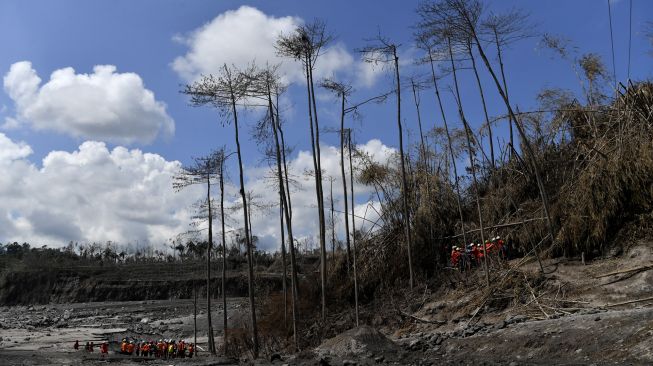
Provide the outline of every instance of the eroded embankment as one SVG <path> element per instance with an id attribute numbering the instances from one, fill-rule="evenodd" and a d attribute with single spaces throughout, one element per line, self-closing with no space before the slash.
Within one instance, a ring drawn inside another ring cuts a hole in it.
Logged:
<path id="1" fill-rule="evenodd" d="M 200 294 L 206 293 L 206 278 L 199 274 L 189 276 L 183 275 L 141 276 L 137 273 L 130 273 L 128 268 L 120 269 L 113 268 L 108 273 L 101 271 L 94 273 L 83 273 L 73 270 L 29 270 L 6 273 L 0 279 L 0 305 L 14 305 L 111 301 L 127 301 L 181 299 L 192 298 L 194 289 Z M 240 272 L 230 272 L 225 280 L 227 297 L 244 297 L 248 294 L 247 276 Z M 256 279 L 257 292 L 279 291 L 282 287 L 281 276 L 271 273 L 259 274 Z M 217 296 L 221 294 L 221 277 L 212 275 L 211 292 Z"/>

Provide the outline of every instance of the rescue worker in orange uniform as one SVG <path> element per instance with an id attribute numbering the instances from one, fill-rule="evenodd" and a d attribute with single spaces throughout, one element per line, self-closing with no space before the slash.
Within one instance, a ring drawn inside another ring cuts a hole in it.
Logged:
<path id="1" fill-rule="evenodd" d="M 191 358 L 192 358 L 194 354 L 195 348 L 193 343 L 190 343 L 188 347 L 188 357 Z"/>
<path id="2" fill-rule="evenodd" d="M 155 356 L 156 358 L 160 358 L 162 357 L 164 344 L 163 344 L 162 340 L 159 340 L 156 344 L 156 349 Z"/>
<path id="3" fill-rule="evenodd" d="M 505 245 L 505 242 L 500 238 L 502 237 L 498 236 L 496 237 L 497 241 L 497 244 L 499 251 L 500 254 L 503 259 L 507 259 L 507 249 Z"/>
<path id="4" fill-rule="evenodd" d="M 177 352 L 179 358 L 184 358 L 185 356 L 185 350 L 186 346 L 184 341 L 182 340 L 181 339 L 178 345 Z"/>
<path id="5" fill-rule="evenodd" d="M 457 246 L 453 246 L 452 248 L 451 257 L 451 263 L 452 267 L 456 268 L 458 265 L 460 257 L 460 253 Z"/>
<path id="6" fill-rule="evenodd" d="M 478 245 L 473 245 L 472 243 L 472 257 L 475 262 L 476 266 L 480 265 L 482 254 L 480 249 Z"/>
<path id="7" fill-rule="evenodd" d="M 133 342 L 129 342 L 126 347 L 127 351 L 127 354 L 132 355 L 133 355 L 135 348 L 135 344 L 134 346 Z"/>
<path id="8" fill-rule="evenodd" d="M 143 357 L 149 357 L 150 355 L 150 345 L 149 343 L 145 343 L 142 348 L 144 353 Z"/>

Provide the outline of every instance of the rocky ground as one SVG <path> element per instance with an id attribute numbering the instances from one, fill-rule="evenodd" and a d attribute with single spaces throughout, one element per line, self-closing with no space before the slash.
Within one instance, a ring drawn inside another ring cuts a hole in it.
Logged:
<path id="1" fill-rule="evenodd" d="M 71 349 L 75 339 L 81 342 L 109 340 L 115 352 L 118 340 L 127 335 L 148 339 L 169 338 L 193 340 L 193 300 L 117 302 L 0 307 L 0 363 L 4 365 L 49 365 L 54 364 L 89 365 L 109 362 L 120 365 L 143 364 L 166 364 L 215 365 L 219 364 L 362 365 L 394 364 L 399 365 L 456 365 L 473 364 L 496 365 L 605 365 L 610 364 L 653 365 L 653 248 L 652 243 L 639 243 L 618 257 L 582 263 L 578 260 L 550 260 L 544 262 L 546 275 L 540 277 L 537 262 L 526 263 L 516 260 L 506 264 L 504 269 L 515 268 L 509 284 L 504 285 L 498 271 L 493 280 L 493 290 L 489 296 L 480 271 L 465 274 L 451 273 L 452 285 L 431 291 L 424 287 L 415 291 L 413 304 L 398 310 L 402 322 L 397 325 L 364 326 L 352 329 L 326 341 L 318 347 L 293 355 L 267 355 L 258 361 L 209 358 L 204 351 L 194 360 L 148 360 L 120 356 L 111 351 L 107 360 L 97 355 Z M 228 301 L 229 322 L 235 327 L 247 323 L 247 302 L 242 297 Z M 202 299 L 198 316 L 198 345 L 206 349 L 206 306 Z M 216 330 L 222 329 L 221 303 L 215 302 L 213 318 Z"/>
<path id="2" fill-rule="evenodd" d="M 110 345 L 109 359 L 120 364 L 143 363 L 134 357 L 124 357 L 116 354 L 121 339 L 126 336 L 147 340 L 164 338 L 183 339 L 189 342 L 194 342 L 194 300 L 160 300 L 156 301 L 110 302 L 0 307 L 0 365 L 20 365 L 83 364 L 104 363 L 108 361 L 100 356 L 97 347 L 94 353 L 73 350 L 73 345 L 77 339 L 82 346 L 87 342 L 98 344 L 107 340 Z M 197 343 L 200 348 L 200 358 L 196 360 L 185 360 L 185 364 L 202 364 L 206 359 L 202 354 L 207 347 L 206 326 L 207 320 L 205 299 L 198 305 L 197 324 L 198 332 Z M 228 320 L 236 327 L 245 319 L 247 309 L 245 299 L 235 298 L 228 301 Z M 213 311 L 213 325 L 219 335 L 222 327 L 222 309 L 221 302 L 212 305 Z M 218 342 L 223 341 L 218 336 Z M 146 362 L 163 363 L 155 361 Z"/>

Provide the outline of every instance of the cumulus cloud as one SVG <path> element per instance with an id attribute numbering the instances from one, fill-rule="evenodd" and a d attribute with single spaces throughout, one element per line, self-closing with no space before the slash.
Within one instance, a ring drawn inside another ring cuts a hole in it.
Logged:
<path id="1" fill-rule="evenodd" d="M 119 146 L 109 150 L 103 142 L 85 141 L 74 151 L 51 151 L 39 165 L 28 160 L 33 151 L 27 143 L 13 141 L 0 132 L 0 169 L 4 172 L 0 177 L 0 242 L 15 241 L 37 244 L 62 245 L 69 241 L 133 243 L 152 244 L 160 247 L 179 234 L 188 231 L 193 213 L 192 204 L 204 197 L 203 187 L 196 186 L 176 193 L 172 188 L 172 178 L 182 165 L 176 161 L 168 161 L 159 155 Z M 303 172 L 312 170 L 312 158 L 308 152 L 301 151 L 288 162 L 297 182 L 292 191 L 294 235 L 298 238 L 315 238 L 318 232 L 316 199 L 314 192 L 314 181 Z M 271 251 L 279 249 L 279 236 L 278 207 L 253 211 L 253 233 L 260 238 L 259 249 Z M 248 167 L 246 171 L 246 189 L 256 195 L 259 203 L 271 207 L 278 204 L 278 192 L 268 167 Z M 342 188 L 340 181 L 339 148 L 323 144 L 322 151 L 325 197 L 328 202 L 330 187 L 328 177 L 334 177 L 333 192 L 336 210 L 343 211 Z M 371 188 L 356 183 L 355 188 L 357 199 L 356 214 L 370 221 L 357 220 L 356 228 L 368 227 L 378 218 L 379 204 L 371 199 Z M 377 139 L 357 146 L 379 162 L 389 161 L 396 152 Z M 233 207 L 241 202 L 235 186 L 229 185 L 225 204 Z M 242 212 L 233 212 L 226 230 L 242 227 Z M 342 213 L 337 213 L 338 238 L 343 239 Z M 221 230 L 217 221 L 215 232 Z"/>
<path id="2" fill-rule="evenodd" d="M 191 190 L 175 194 L 172 188 L 172 176 L 179 170 L 180 162 L 168 161 L 158 155 L 120 147 L 109 150 L 103 142 L 85 141 L 75 152 L 53 151 L 44 158 L 40 167 L 27 160 L 32 150 L 27 144 L 13 141 L 0 132 L 0 168 L 5 173 L 0 176 L 0 201 L 4 202 L 0 210 L 0 241 L 23 241 L 42 244 L 62 244 L 71 240 L 103 242 L 109 240 L 124 243 L 134 242 L 162 244 L 179 233 L 187 230 L 191 214 L 187 209 L 201 193 Z"/>
<path id="3" fill-rule="evenodd" d="M 216 73 L 225 64 L 243 66 L 255 61 L 260 64 L 281 64 L 281 72 L 291 82 L 303 82 L 302 67 L 292 60 L 278 56 L 275 48 L 276 40 L 280 34 L 291 34 L 296 27 L 304 23 L 303 19 L 291 16 L 279 17 L 270 16 L 251 6 L 242 6 L 237 9 L 224 12 L 206 24 L 186 35 L 175 36 L 175 40 L 184 44 L 189 48 L 185 55 L 177 57 L 172 63 L 173 68 L 184 80 L 191 81 L 204 74 Z M 315 78 L 327 77 L 340 73 L 353 79 L 357 79 L 354 74 L 358 74 L 359 70 L 363 70 L 359 60 L 355 60 L 343 43 L 338 42 L 325 49 L 316 66 Z M 371 75 L 367 75 L 364 86 L 370 86 L 373 82 Z"/>
<path id="4" fill-rule="evenodd" d="M 140 76 L 134 73 L 118 73 L 116 67 L 111 65 L 94 66 L 93 73 L 88 74 L 76 73 L 72 67 L 55 70 L 45 84 L 41 85 L 41 79 L 28 61 L 21 61 L 11 65 L 10 69 L 4 77 L 4 89 L 16 105 L 17 119 L 6 119 L 4 128 L 15 128 L 20 120 L 38 130 L 50 130 L 81 138 L 107 141 L 125 144 L 137 142 L 150 143 L 160 135 L 171 136 L 175 128 L 173 119 L 167 114 L 165 104 L 156 100 L 153 92 L 146 89 Z"/>

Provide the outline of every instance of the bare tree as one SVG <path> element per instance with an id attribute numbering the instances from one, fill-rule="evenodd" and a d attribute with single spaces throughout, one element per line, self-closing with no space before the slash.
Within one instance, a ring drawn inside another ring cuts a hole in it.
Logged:
<path id="1" fill-rule="evenodd" d="M 213 242 L 213 212 L 211 194 L 211 187 L 215 179 L 221 176 L 222 166 L 224 159 L 224 150 L 218 150 L 205 157 L 193 158 L 193 164 L 182 168 L 180 172 L 174 177 L 173 188 L 178 191 L 189 186 L 199 184 L 206 185 L 206 216 L 208 220 L 208 230 L 207 263 L 206 270 L 207 276 L 207 306 L 208 336 L 209 350 L 212 354 L 216 353 L 211 314 L 211 288 L 210 273 L 211 253 Z"/>
<path id="2" fill-rule="evenodd" d="M 316 194 L 318 206 L 319 233 L 321 264 L 320 268 L 321 274 L 322 319 L 326 319 L 326 243 L 325 239 L 326 231 L 324 201 L 320 152 L 320 133 L 316 103 L 313 74 L 316 63 L 324 48 L 333 39 L 325 32 L 325 23 L 316 19 L 314 22 L 297 27 L 292 35 L 281 35 L 277 41 L 276 47 L 280 54 L 301 61 L 303 65 L 306 79 L 307 89 L 309 118 L 316 186 Z"/>
<path id="3" fill-rule="evenodd" d="M 242 201 L 246 245 L 248 261 L 248 280 L 250 309 L 252 332 L 253 350 L 254 358 L 258 357 L 259 346 L 254 293 L 253 251 L 249 228 L 249 220 L 247 200 L 244 179 L 244 175 L 239 135 L 238 116 L 237 104 L 251 96 L 250 86 L 251 82 L 251 68 L 242 72 L 234 67 L 229 67 L 225 64 L 217 76 L 212 75 L 204 76 L 198 81 L 186 86 L 183 92 L 191 97 L 191 104 L 195 106 L 211 105 L 217 109 L 225 119 L 227 123 L 233 122 L 235 135 L 236 151 L 238 158 L 239 171 L 240 193 Z"/>
<path id="4" fill-rule="evenodd" d="M 225 190 L 224 186 L 225 178 L 224 163 L 229 155 L 225 155 L 223 147 L 219 156 L 220 160 L 219 169 L 220 206 L 221 224 L 222 254 L 222 273 L 221 292 L 223 303 L 223 330 L 224 350 L 225 356 L 228 351 L 228 344 L 227 340 L 228 334 L 227 332 L 228 328 L 227 322 L 228 318 L 227 311 L 226 284 L 226 272 L 227 262 L 226 258 L 227 254 L 226 241 L 225 216 L 224 202 Z"/>
<path id="5" fill-rule="evenodd" d="M 345 131 L 344 127 L 346 111 L 345 107 L 347 99 L 351 93 L 352 87 L 346 84 L 327 79 L 320 83 L 322 87 L 335 93 L 340 99 L 340 104 L 341 108 L 340 112 L 340 162 L 342 182 L 343 187 L 344 215 L 345 229 L 346 233 L 347 267 L 350 268 L 351 259 L 350 236 L 348 213 L 347 181 L 345 171 L 345 157 L 344 153 L 345 141 Z"/>
<path id="6" fill-rule="evenodd" d="M 478 188 L 478 184 L 475 165 L 473 149 L 472 148 L 471 135 L 473 132 L 467 121 L 464 111 L 460 94 L 455 61 L 452 49 L 451 34 L 447 33 L 443 35 L 447 38 L 446 39 L 454 82 L 455 98 L 457 104 L 459 117 L 463 123 L 466 135 L 469 160 L 470 160 L 470 168 L 472 173 L 475 195 L 478 217 L 480 229 L 481 241 L 483 248 L 484 267 L 487 287 L 489 288 L 490 284 L 489 275 L 489 270 L 487 260 L 487 250 L 485 240 L 485 232 L 482 215 L 480 200 L 480 193 Z"/>
<path id="7" fill-rule="evenodd" d="M 496 167 L 495 161 L 494 142 L 493 138 L 492 127 L 488 113 L 487 109 L 487 105 L 483 88 L 476 63 L 476 59 L 473 51 L 472 40 L 468 38 L 465 43 L 464 46 L 469 56 L 472 65 L 472 69 L 474 73 L 477 84 L 482 105 L 485 119 L 485 124 L 488 130 L 488 135 L 490 147 L 490 170 L 493 171 Z"/>
<path id="8" fill-rule="evenodd" d="M 429 166 L 428 159 L 427 149 L 427 145 L 425 141 L 425 135 L 423 131 L 420 106 L 421 102 L 420 94 L 421 90 L 425 89 L 426 87 L 423 82 L 414 76 L 409 78 L 409 79 L 413 95 L 413 99 L 417 115 L 418 128 L 420 139 L 419 149 L 420 153 L 420 158 L 422 166 L 426 173 Z M 428 179 L 427 182 L 428 185 Z"/>
<path id="9" fill-rule="evenodd" d="M 353 259 L 354 288 L 355 302 L 355 314 L 356 326 L 359 326 L 359 316 L 358 293 L 358 286 L 357 261 L 357 257 L 355 231 L 355 213 L 354 211 L 355 207 L 354 182 L 353 173 L 352 150 L 353 148 L 351 134 L 351 129 L 347 129 L 347 134 L 348 148 L 349 156 L 350 178 L 351 200 L 352 231 Z"/>
<path id="10" fill-rule="evenodd" d="M 456 159 L 454 150 L 452 137 L 450 132 L 439 89 L 438 78 L 435 71 L 435 59 L 433 46 L 430 39 L 430 35 L 417 35 L 417 41 L 418 47 L 419 47 L 428 54 L 426 55 L 431 71 L 431 75 L 437 101 L 443 122 L 447 139 L 448 152 L 449 152 L 454 173 L 454 179 L 456 194 L 456 198 L 461 224 L 461 229 L 464 243 L 467 244 L 467 239 L 465 229 L 463 212 L 462 208 L 459 177 L 457 169 Z"/>
<path id="11" fill-rule="evenodd" d="M 334 207 L 333 190 L 333 183 L 336 178 L 331 176 L 326 176 L 330 183 L 330 226 L 331 235 L 332 253 L 332 258 L 336 257 L 335 256 L 336 236 L 335 223 Z"/>
<path id="12" fill-rule="evenodd" d="M 291 266 L 292 320 L 295 349 L 299 349 L 297 326 L 298 312 L 298 292 L 296 259 L 292 226 L 292 217 L 290 201 L 290 190 L 283 138 L 279 114 L 279 96 L 285 89 L 277 72 L 278 67 L 268 66 L 255 75 L 255 90 L 259 98 L 264 99 L 267 106 L 267 112 L 265 116 L 257 127 L 259 137 L 267 136 L 266 140 L 272 140 L 272 153 L 276 166 L 276 181 L 279 187 L 281 222 L 281 234 L 283 239 L 283 224 L 285 220 L 290 252 Z M 284 274 L 284 289 L 285 287 L 286 266 L 285 257 L 285 247 L 282 242 Z"/>
<path id="13" fill-rule="evenodd" d="M 555 225 L 551 217 L 548 197 L 541 174 L 541 170 L 535 152 L 532 147 L 523 128 L 519 122 L 504 90 L 487 56 L 480 38 L 478 23 L 484 8 L 478 0 L 439 0 L 420 4 L 420 13 L 422 17 L 421 28 L 435 30 L 445 27 L 454 34 L 472 39 L 479 55 L 491 76 L 500 95 L 506 106 L 509 115 L 515 123 L 529 161 L 533 169 L 542 201 L 544 213 L 547 220 L 550 238 L 555 242 Z"/>
<path id="14" fill-rule="evenodd" d="M 397 45 L 388 39 L 379 35 L 375 38 L 370 40 L 371 44 L 360 50 L 363 55 L 365 61 L 369 63 L 392 63 L 394 66 L 395 86 L 395 90 L 397 105 L 397 120 L 399 141 L 402 190 L 403 216 L 405 234 L 405 238 L 407 249 L 409 273 L 409 283 L 411 290 L 414 285 L 414 275 L 412 261 L 412 240 L 410 224 L 410 215 L 408 185 L 406 173 L 404 148 L 403 147 L 403 131 L 401 117 L 401 82 L 399 66 L 399 59 L 397 51 Z"/>
<path id="15" fill-rule="evenodd" d="M 509 99 L 508 89 L 506 80 L 502 49 L 510 44 L 530 36 L 529 27 L 527 20 L 528 15 L 518 9 L 514 9 L 503 14 L 497 14 L 491 13 L 481 24 L 481 29 L 488 40 L 496 45 L 497 54 L 503 86 L 507 99 Z M 515 122 L 509 114 L 509 129 L 510 145 L 515 147 L 514 142 L 513 123 Z M 511 151 L 510 157 L 514 156 Z"/>

